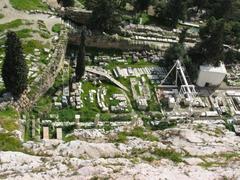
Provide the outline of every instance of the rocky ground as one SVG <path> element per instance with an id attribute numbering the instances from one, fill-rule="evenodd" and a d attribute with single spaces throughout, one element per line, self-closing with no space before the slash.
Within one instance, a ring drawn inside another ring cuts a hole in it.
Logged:
<path id="1" fill-rule="evenodd" d="M 59 140 L 42 141 L 37 143 L 33 142 L 29 142 L 23 143 L 27 153 L 17 152 L 0 152 L 0 178 L 17 179 L 98 179 L 171 179 L 240 179 L 240 138 L 225 128 L 222 121 L 197 121 L 190 124 L 181 124 L 174 128 L 170 128 L 163 131 L 153 131 L 154 136 L 158 137 L 158 141 L 148 141 L 133 137 L 128 136 L 126 143 L 117 143 L 110 140 L 114 133 L 107 134 L 97 130 L 78 130 L 77 137 L 81 139 L 68 142 L 58 141 Z"/>

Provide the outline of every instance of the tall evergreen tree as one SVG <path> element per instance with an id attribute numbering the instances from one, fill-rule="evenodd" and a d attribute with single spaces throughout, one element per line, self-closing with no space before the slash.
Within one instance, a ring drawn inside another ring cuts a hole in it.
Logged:
<path id="1" fill-rule="evenodd" d="M 85 72 L 85 53 L 86 55 L 85 47 L 86 33 L 84 29 L 81 34 L 81 41 L 78 55 L 77 60 L 77 65 L 75 70 L 76 76 L 76 81 L 80 81 L 80 80 L 83 76 Z"/>
<path id="2" fill-rule="evenodd" d="M 28 68 L 25 60 L 23 55 L 22 46 L 20 41 L 15 32 L 8 32 L 7 34 L 6 47 L 5 53 L 5 57 L 2 68 L 2 77 L 7 91 L 11 92 L 14 97 L 17 98 L 22 94 L 27 87 L 28 75 Z"/>
<path id="3" fill-rule="evenodd" d="M 204 27 L 200 30 L 200 34 L 201 42 L 196 44 L 193 48 L 190 49 L 188 53 L 189 55 L 196 65 L 206 64 L 210 64 L 215 66 L 219 66 L 220 61 L 224 61 L 224 50 L 223 46 L 224 25 L 224 21 L 222 20 L 217 20 L 213 17 L 211 18 L 210 18 L 206 26 Z"/>
<path id="4" fill-rule="evenodd" d="M 120 24 L 122 19 L 122 15 L 123 7 L 125 7 L 125 1 L 123 0 L 94 0 L 92 6 L 93 12 L 90 21 L 90 28 L 94 30 L 96 30 L 102 32 L 104 31 L 110 33 L 114 31 Z"/>
<path id="5" fill-rule="evenodd" d="M 223 34 L 224 36 L 224 24 L 223 20 L 217 20 L 214 18 L 210 18 L 206 26 L 200 32 L 200 37 L 202 41 L 200 45 L 200 51 L 204 57 L 206 63 L 209 63 L 216 66 L 218 65 L 220 61 L 224 61 Z"/>

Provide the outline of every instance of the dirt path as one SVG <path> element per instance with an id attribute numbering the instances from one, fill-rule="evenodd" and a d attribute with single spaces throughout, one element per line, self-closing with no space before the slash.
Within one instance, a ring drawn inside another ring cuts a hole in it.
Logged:
<path id="1" fill-rule="evenodd" d="M 25 11 L 20 11 L 13 8 L 10 3 L 9 0 L 0 0 L 0 12 L 5 15 L 4 16 L 1 20 L 0 18 L 0 24 L 3 24 L 12 21 L 16 19 L 26 19 L 31 21 L 31 20 L 35 21 L 39 20 L 43 20 L 45 23 L 49 31 L 50 31 L 53 25 L 57 23 L 61 23 L 61 19 L 55 16 L 51 16 L 44 14 L 30 14 L 23 12 Z M 4 6 L 7 6 L 7 8 L 4 8 Z M 39 27 L 34 27 L 37 28 Z"/>

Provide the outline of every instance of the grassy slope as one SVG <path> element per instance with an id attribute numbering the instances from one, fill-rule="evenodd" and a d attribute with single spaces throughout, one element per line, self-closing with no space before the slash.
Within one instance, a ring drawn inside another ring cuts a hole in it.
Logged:
<path id="1" fill-rule="evenodd" d="M 4 15 L 0 13 L 0 18 L 1 20 L 4 16 Z"/>
<path id="2" fill-rule="evenodd" d="M 17 112 L 13 109 L 12 108 L 8 108 L 8 109 L 4 111 L 0 111 L 0 126 L 5 129 L 9 131 L 13 131 L 17 129 L 18 129 L 18 123 L 17 123 L 19 116 Z"/>
<path id="3" fill-rule="evenodd" d="M 47 4 L 44 3 L 40 0 L 10 0 L 10 2 L 15 9 L 22 10 L 46 10 L 48 9 Z"/>
<path id="4" fill-rule="evenodd" d="M 17 28 L 22 25 L 23 25 L 23 21 L 21 19 L 17 19 L 15 20 L 5 24 L 0 24 L 0 33 L 6 30 L 13 29 L 13 28 Z"/>
<path id="5" fill-rule="evenodd" d="M 19 115 L 14 109 L 10 108 L 9 108 L 4 111 L 0 111 L 0 126 L 6 130 L 10 132 L 8 133 L 0 133 L 0 151 L 20 151 L 22 150 L 22 146 L 20 140 L 13 136 L 12 136 L 11 132 L 18 129 L 19 127 L 18 123 Z"/>

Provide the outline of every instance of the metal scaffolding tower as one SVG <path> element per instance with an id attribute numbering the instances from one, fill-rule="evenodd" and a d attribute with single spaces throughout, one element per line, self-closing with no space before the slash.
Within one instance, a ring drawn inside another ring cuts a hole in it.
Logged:
<path id="1" fill-rule="evenodd" d="M 178 79 L 180 79 L 181 83 L 182 84 L 180 89 L 179 94 L 181 98 L 187 98 L 185 99 L 191 103 L 193 102 L 193 100 L 197 93 L 194 85 L 189 85 L 188 81 L 187 80 L 186 76 L 184 72 L 184 69 L 180 61 L 181 60 L 177 60 L 173 67 L 171 69 L 166 76 L 161 82 L 161 86 L 162 85 L 164 84 L 166 80 L 175 68 L 176 68 L 176 73 L 175 86 L 179 85 L 178 84 Z"/>

